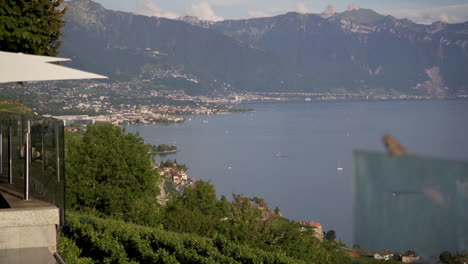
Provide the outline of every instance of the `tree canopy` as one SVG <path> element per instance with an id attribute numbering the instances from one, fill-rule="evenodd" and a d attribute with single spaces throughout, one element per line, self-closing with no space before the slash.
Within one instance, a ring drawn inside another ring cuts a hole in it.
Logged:
<path id="1" fill-rule="evenodd" d="M 89 125 L 87 132 L 81 137 L 77 136 L 66 138 L 67 201 L 68 211 L 67 223 L 64 229 L 61 252 L 70 263 L 120 263 L 132 261 L 144 263 L 160 261 L 164 263 L 336 263 L 350 263 L 351 259 L 340 250 L 340 244 L 334 241 L 326 240 L 321 242 L 313 236 L 313 230 L 303 230 L 298 223 L 278 216 L 277 211 L 269 209 L 265 200 L 257 197 L 252 198 L 234 194 L 231 202 L 224 196 L 218 199 L 214 185 L 209 182 L 199 180 L 187 187 L 181 192 L 171 193 L 169 201 L 166 206 L 159 206 L 156 201 L 158 177 L 158 171 L 153 167 L 152 146 L 148 145 L 136 134 L 126 133 L 124 129 L 110 124 Z M 164 259 L 167 254 L 160 254 L 164 249 L 176 258 L 168 262 Z M 267 251 L 265 258 L 256 255 Z M 279 259 L 292 259 L 292 262 L 283 262 Z M 145 254 L 152 255 L 152 260 L 146 259 Z M 187 255 L 193 255 L 193 259 L 187 260 Z M 140 229 L 134 225 L 129 222 L 141 225 Z M 221 262 L 218 257 L 227 260 Z M 235 247 L 241 251 L 234 252 Z"/>
<path id="2" fill-rule="evenodd" d="M 174 231 L 186 233 L 195 233 L 201 235 L 207 236 L 215 234 L 217 232 L 216 228 L 220 218 L 225 217 L 227 213 L 227 202 L 224 202 L 217 199 L 215 188 L 210 182 L 198 181 L 195 184 L 186 188 L 183 194 L 173 197 L 166 209 L 166 215 L 164 225 L 167 229 Z"/>
<path id="3" fill-rule="evenodd" d="M 325 238 L 328 240 L 335 240 L 336 238 L 336 234 L 334 230 L 328 230 L 330 231 L 326 232 Z"/>
<path id="4" fill-rule="evenodd" d="M 151 147 L 144 142 L 142 138 L 135 134 L 125 133 L 125 129 L 109 124 L 100 124 L 90 126 L 87 133 L 83 136 L 82 140 L 70 139 L 67 155 L 67 208 L 92 210 L 107 215 L 121 215 L 129 217 L 131 213 L 143 206 L 155 205 L 155 199 L 158 193 L 157 181 L 158 174 L 152 163 Z M 140 210 L 133 215 L 141 218 L 141 213 L 149 210 Z"/>
<path id="5" fill-rule="evenodd" d="M 4 51 L 21 52 L 31 54 L 52 56 L 56 55 L 58 48 L 61 43 L 59 39 L 61 35 L 61 28 L 65 22 L 63 16 L 66 10 L 59 7 L 64 0 L 5 0 L 0 2 L 0 50 Z"/>
<path id="6" fill-rule="evenodd" d="M 161 144 L 157 146 L 153 146 L 155 152 L 159 153 L 163 152 L 173 152 L 177 151 L 177 147 L 172 145 L 162 144 Z"/>

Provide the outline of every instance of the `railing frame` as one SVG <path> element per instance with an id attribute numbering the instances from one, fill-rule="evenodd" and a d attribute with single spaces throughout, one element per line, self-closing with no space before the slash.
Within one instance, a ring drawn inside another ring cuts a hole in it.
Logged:
<path id="1" fill-rule="evenodd" d="M 31 124 L 29 119 L 27 120 L 26 121 L 26 130 L 24 139 L 25 139 L 24 145 L 23 144 L 22 148 L 24 147 L 24 157 L 23 155 L 24 161 L 24 200 L 28 201 L 29 199 L 30 201 L 29 192 L 30 174 L 31 152 Z"/>
<path id="2" fill-rule="evenodd" d="M 13 184 L 13 128 L 11 127 L 11 123 L 10 121 L 8 128 L 8 172 L 9 184 Z"/>

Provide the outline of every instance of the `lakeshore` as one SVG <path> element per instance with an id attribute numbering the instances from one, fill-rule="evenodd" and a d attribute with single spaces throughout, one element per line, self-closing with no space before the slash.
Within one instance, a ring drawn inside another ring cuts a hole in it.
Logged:
<path id="1" fill-rule="evenodd" d="M 468 95 L 463 95 L 444 97 L 418 96 L 400 95 L 402 96 L 374 96 L 353 94 L 313 93 L 247 93 L 241 96 L 234 96 L 235 100 L 213 99 L 203 97 L 197 100 L 203 100 L 204 103 L 216 103 L 221 105 L 226 104 L 223 107 L 209 108 L 202 106 L 194 109 L 185 107 L 154 108 L 154 106 L 133 106 L 128 109 L 122 109 L 118 111 L 112 110 L 110 114 L 94 115 L 69 115 L 53 116 L 53 117 L 64 121 L 66 125 L 77 123 L 85 124 L 100 122 L 106 122 L 121 126 L 132 125 L 165 125 L 180 124 L 186 122 L 186 117 L 196 115 L 208 116 L 211 115 L 223 115 L 237 113 L 255 113 L 256 111 L 251 105 L 270 103 L 309 103 L 332 102 L 377 102 L 400 101 L 420 101 L 443 100 L 466 100 Z M 52 115 L 45 114 L 46 117 L 51 117 Z M 244 107 L 238 108 L 240 106 Z"/>
<path id="2" fill-rule="evenodd" d="M 465 132 L 468 128 L 463 116 L 468 108 L 468 100 L 387 100 L 383 101 L 346 101 L 277 103 L 245 105 L 256 109 L 256 112 L 231 115 L 189 116 L 187 122 L 176 126 L 126 126 L 128 132 L 138 132 L 148 143 L 155 144 L 168 143 L 176 145 L 183 150 L 165 157 L 187 164 L 194 178 L 212 181 L 220 193 L 230 197 L 233 192 L 265 198 L 273 208 L 278 205 L 285 217 L 299 221 L 315 220 L 323 224 L 325 230 L 334 229 L 337 233 L 337 237 L 349 245 L 353 244 L 353 219 L 352 214 L 353 166 L 352 153 L 354 149 L 364 149 L 383 152 L 381 137 L 388 133 L 397 137 L 415 153 L 452 159 L 468 159 Z M 329 199 L 328 203 L 323 203 L 324 198 Z M 285 157 L 276 157 L 279 152 Z M 342 167 L 343 171 L 337 171 L 337 167 Z"/>
<path id="3" fill-rule="evenodd" d="M 165 155 L 174 154 L 180 151 L 178 150 L 175 150 L 171 151 L 166 151 L 160 152 L 156 152 L 157 155 Z"/>

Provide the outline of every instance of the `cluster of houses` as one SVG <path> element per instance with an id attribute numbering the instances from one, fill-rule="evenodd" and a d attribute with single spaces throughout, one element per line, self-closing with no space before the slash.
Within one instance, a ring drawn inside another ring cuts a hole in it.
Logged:
<path id="1" fill-rule="evenodd" d="M 385 250 L 387 251 L 383 251 L 374 253 L 374 259 L 384 260 L 388 260 L 393 258 L 396 256 L 404 263 L 411 263 L 419 260 L 421 258 L 413 251 L 408 251 L 401 255 L 399 253 L 391 251 Z"/>
<path id="2" fill-rule="evenodd" d="M 85 123 L 106 122 L 111 123 L 117 125 L 128 123 L 129 124 L 156 124 L 164 121 L 167 123 L 179 123 L 184 121 L 185 119 L 181 117 L 178 117 L 166 114 L 154 113 L 147 110 L 136 110 L 132 111 L 128 110 L 127 112 L 123 112 L 115 114 L 111 114 L 95 116 L 83 115 L 77 115 L 55 116 L 53 117 L 58 119 L 63 120 L 65 125 L 70 124 L 77 122 Z"/>
<path id="3" fill-rule="evenodd" d="M 192 181 L 192 179 L 190 179 L 185 171 L 175 169 L 170 167 L 166 167 L 166 168 L 161 169 L 161 176 L 166 176 L 164 177 L 170 178 L 175 185 L 183 185 L 190 184 Z"/>
<path id="4" fill-rule="evenodd" d="M 65 127 L 65 131 L 76 133 L 80 132 L 79 131 L 78 128 L 74 127 Z"/>
<path id="5" fill-rule="evenodd" d="M 374 259 L 387 261 L 385 260 L 388 260 L 398 258 L 398 260 L 404 263 L 412 263 L 417 261 L 421 258 L 413 251 L 408 251 L 403 254 L 400 254 L 396 252 L 387 250 L 378 252 L 372 252 L 367 250 L 361 249 L 354 249 L 356 250 L 348 254 L 352 257 L 358 258 L 362 257 L 360 253 L 364 254 L 365 255 L 373 257 Z"/>

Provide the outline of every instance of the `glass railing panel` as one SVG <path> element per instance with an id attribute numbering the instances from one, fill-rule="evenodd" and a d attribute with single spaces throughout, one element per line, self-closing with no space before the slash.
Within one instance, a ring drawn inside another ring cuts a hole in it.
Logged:
<path id="1" fill-rule="evenodd" d="M 393 250 L 403 253 L 408 250 L 412 250 L 427 256 L 439 255 L 444 250 L 454 252 L 468 249 L 468 161 L 455 161 L 409 155 L 396 157 L 392 157 L 386 154 L 361 151 L 354 151 L 355 168 L 354 199 L 355 243 L 364 248 L 374 250 Z"/>
<path id="2" fill-rule="evenodd" d="M 6 125 L 0 117 L 0 183 L 4 183 L 8 182 L 8 159 L 7 152 L 6 152 L 8 148 L 7 141 L 8 143 L 8 133 L 7 129 L 8 129 L 7 123 Z"/>
<path id="3" fill-rule="evenodd" d="M 25 194 L 25 154 L 29 153 L 29 197 L 32 199 L 37 199 L 51 203 L 60 208 L 61 216 L 61 223 L 64 224 L 65 206 L 65 188 L 64 165 L 64 127 L 62 121 L 51 118 L 44 118 L 40 116 L 7 114 L 3 113 L 0 116 L 0 121 L 2 128 L 2 150 L 3 170 L 1 176 L 1 182 L 4 187 L 21 194 L 26 198 Z M 11 157 L 12 164 L 12 183 L 10 184 L 8 168 L 9 158 Z M 27 131 L 29 134 L 29 152 L 26 152 Z M 8 147 L 11 143 L 11 151 L 9 154 Z"/>

